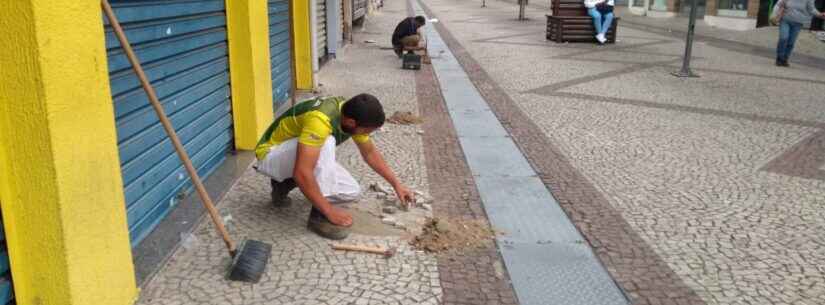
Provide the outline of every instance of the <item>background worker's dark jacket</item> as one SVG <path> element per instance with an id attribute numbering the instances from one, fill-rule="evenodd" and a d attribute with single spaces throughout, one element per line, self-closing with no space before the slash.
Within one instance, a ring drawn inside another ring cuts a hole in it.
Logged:
<path id="1" fill-rule="evenodd" d="M 415 22 L 415 17 L 408 17 L 401 21 L 396 27 L 392 36 L 392 46 L 401 46 L 401 39 L 404 37 L 417 34 L 417 31 L 420 26 Z"/>

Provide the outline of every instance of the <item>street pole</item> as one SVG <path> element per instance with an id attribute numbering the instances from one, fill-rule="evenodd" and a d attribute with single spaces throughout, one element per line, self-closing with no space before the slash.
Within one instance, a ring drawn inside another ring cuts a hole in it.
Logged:
<path id="1" fill-rule="evenodd" d="M 686 41 L 686 45 L 685 52 L 683 60 L 683 64 L 681 70 L 677 72 L 673 72 L 672 75 L 683 78 L 688 77 L 699 77 L 690 70 L 690 63 L 694 33 L 696 14 L 697 0 L 692 0 L 691 5 L 691 9 L 689 17 L 689 26 Z"/>
<path id="2" fill-rule="evenodd" d="M 525 20 L 525 9 L 526 1 L 528 0 L 519 0 L 519 16 L 518 20 Z"/>
<path id="3" fill-rule="evenodd" d="M 482 8 L 486 7 L 486 0 L 482 0 Z"/>

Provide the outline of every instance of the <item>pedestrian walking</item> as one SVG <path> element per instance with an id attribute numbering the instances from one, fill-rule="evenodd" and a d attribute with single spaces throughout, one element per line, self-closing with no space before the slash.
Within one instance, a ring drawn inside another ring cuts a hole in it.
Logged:
<path id="1" fill-rule="evenodd" d="M 818 18 L 813 18 L 812 17 L 810 30 L 813 31 L 825 31 L 825 20 Z M 815 0 L 815 6 L 818 10 L 823 11 L 825 11 L 825 0 Z"/>
<path id="2" fill-rule="evenodd" d="M 825 19 L 825 13 L 818 11 L 815 6 L 814 0 L 781 0 L 776 3 L 773 9 L 774 14 L 771 19 L 771 23 L 779 25 L 779 37 L 777 45 L 777 49 L 776 66 L 789 67 L 788 60 L 792 52 L 799 33 L 805 23 L 808 23 L 813 17 L 817 17 Z"/>

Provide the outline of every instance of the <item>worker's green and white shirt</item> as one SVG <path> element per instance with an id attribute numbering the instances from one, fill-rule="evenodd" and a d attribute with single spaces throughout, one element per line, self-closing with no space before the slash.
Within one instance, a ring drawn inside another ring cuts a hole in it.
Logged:
<path id="1" fill-rule="evenodd" d="M 258 159 L 263 160 L 271 148 L 293 138 L 298 138 L 298 143 L 320 148 L 329 136 L 334 136 L 337 146 L 351 137 L 357 143 L 364 143 L 370 140 L 368 135 L 351 135 L 343 131 L 340 126 L 341 114 L 341 109 L 346 100 L 342 97 L 321 97 L 303 101 L 290 108 L 275 120 L 260 139 L 255 151 Z"/>

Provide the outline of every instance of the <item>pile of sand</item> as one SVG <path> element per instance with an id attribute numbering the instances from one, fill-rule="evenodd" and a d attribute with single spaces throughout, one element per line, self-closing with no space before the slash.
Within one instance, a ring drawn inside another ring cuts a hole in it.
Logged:
<path id="1" fill-rule="evenodd" d="M 474 220 L 468 221 L 448 221 L 444 219 L 434 218 L 429 218 L 423 227 L 422 233 L 414 237 L 410 242 L 413 247 L 417 249 L 433 253 L 480 248 L 487 246 L 491 243 L 495 235 L 493 231 L 483 222 Z"/>

